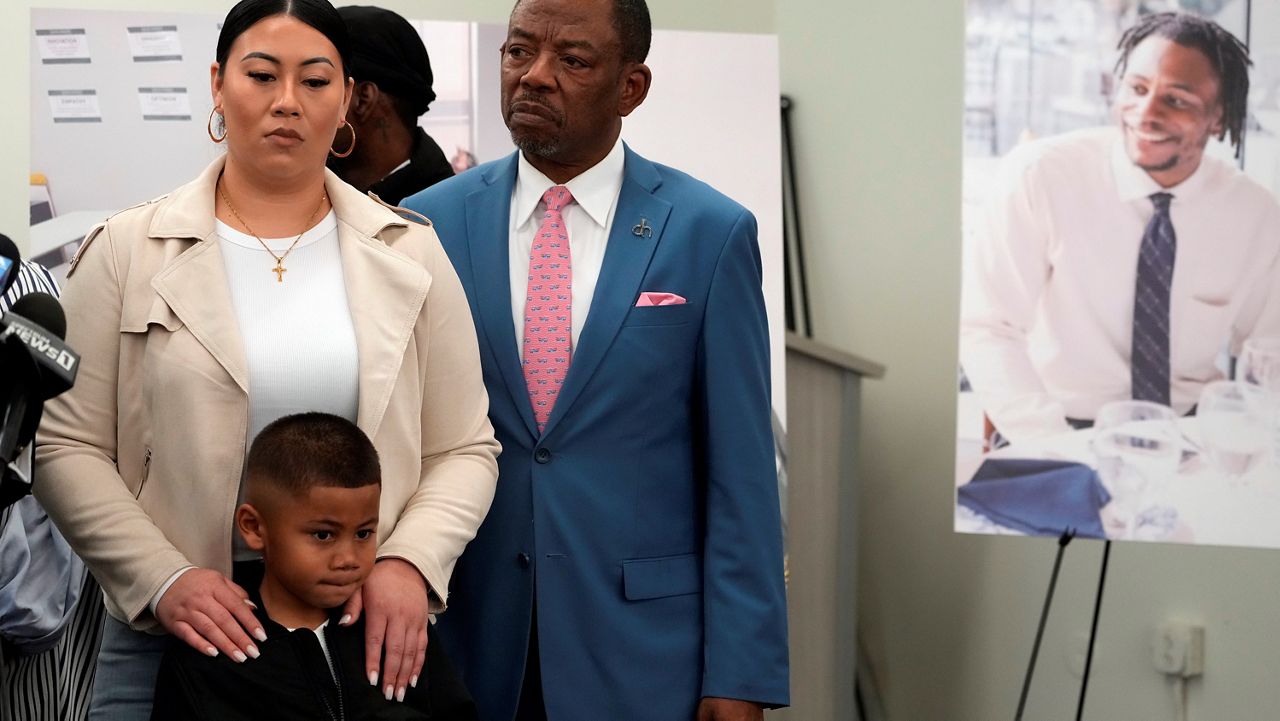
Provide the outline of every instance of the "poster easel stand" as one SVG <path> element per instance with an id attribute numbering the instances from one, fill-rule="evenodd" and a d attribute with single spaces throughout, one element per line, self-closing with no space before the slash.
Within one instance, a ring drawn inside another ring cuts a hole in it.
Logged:
<path id="1" fill-rule="evenodd" d="M 1044 633 L 1066 547 L 1075 536 L 1075 528 L 1066 528 L 1058 540 L 1058 547 L 1035 637 L 1032 651 L 1022 687 L 1014 721 L 1022 720 Z M 1075 719 L 1081 721 L 1088 687 L 1109 558 L 1111 543 L 1108 539 L 1104 546 L 1101 568 L 1093 612 L 1088 646 Z"/>
<path id="2" fill-rule="evenodd" d="M 1101 607 L 1111 547 L 1111 540 L 1105 540 L 1100 572 L 1095 601 L 1084 669 L 1076 715 L 1076 721 L 1081 721 L 1088 687 Z"/>

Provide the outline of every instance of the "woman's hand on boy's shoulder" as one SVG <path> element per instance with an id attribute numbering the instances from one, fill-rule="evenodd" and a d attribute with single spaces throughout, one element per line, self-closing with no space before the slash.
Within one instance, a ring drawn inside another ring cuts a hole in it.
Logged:
<path id="1" fill-rule="evenodd" d="M 397 558 L 386 558 L 378 561 L 361 589 L 354 594 L 345 607 L 343 620 L 349 625 L 365 611 L 365 655 L 366 675 L 373 686 L 382 681 L 381 689 L 386 697 L 403 701 L 407 686 L 416 686 L 425 659 L 429 605 L 427 585 L 422 575 L 412 564 Z"/>
<path id="2" fill-rule="evenodd" d="M 261 641 L 266 641 L 265 632 L 252 610 L 248 595 L 242 588 L 217 571 L 203 568 L 191 568 L 178 577 L 162 596 L 156 606 L 156 618 L 167 631 L 201 653 L 211 656 L 221 653 L 239 662 L 258 657 L 259 653 L 249 634 Z"/>

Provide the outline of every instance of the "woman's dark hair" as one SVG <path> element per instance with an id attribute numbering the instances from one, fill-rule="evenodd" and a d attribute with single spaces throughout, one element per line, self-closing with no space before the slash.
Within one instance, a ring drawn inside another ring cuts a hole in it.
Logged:
<path id="1" fill-rule="evenodd" d="M 223 72 L 232 45 L 239 36 L 261 20 L 278 15 L 286 15 L 294 18 L 318 31 L 332 43 L 339 53 L 344 77 L 350 77 L 350 42 L 346 24 L 333 6 L 326 0 L 241 0 L 228 13 L 222 25 L 216 48 L 215 58 L 219 65 L 219 75 Z"/>
<path id="2" fill-rule="evenodd" d="M 1219 81 L 1219 99 L 1223 108 L 1223 129 L 1218 139 L 1228 135 L 1238 157 L 1240 152 L 1240 141 L 1244 133 L 1248 111 L 1247 104 L 1250 60 L 1248 47 L 1233 35 L 1212 21 L 1189 14 L 1167 12 L 1148 15 L 1125 32 L 1117 45 L 1120 53 L 1116 66 L 1117 77 L 1124 74 L 1131 52 L 1144 40 L 1154 35 L 1186 47 L 1198 50 L 1208 59 Z"/>

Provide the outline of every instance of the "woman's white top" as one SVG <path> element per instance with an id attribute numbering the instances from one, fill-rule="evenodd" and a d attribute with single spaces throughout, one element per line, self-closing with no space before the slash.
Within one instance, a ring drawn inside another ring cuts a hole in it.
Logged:
<path id="1" fill-rule="evenodd" d="M 283 416 L 308 411 L 324 411 L 356 422 L 359 393 L 358 353 L 348 301 L 338 240 L 336 215 L 331 210 L 318 224 L 307 230 L 284 260 L 282 279 L 277 281 L 276 262 L 257 239 L 216 220 L 215 225 L 231 298 L 244 347 L 249 379 L 249 412 L 246 450 L 263 427 Z M 247 547 L 238 532 L 233 533 L 233 560 L 257 559 L 261 555 Z M 295 239 L 291 237 L 262 239 L 277 256 L 283 255 Z M 161 597 L 186 569 L 182 569 L 167 580 L 149 604 L 153 613 Z M 237 502 L 244 501 L 243 477 Z"/>
<path id="2" fill-rule="evenodd" d="M 284 416 L 307 411 L 323 411 L 356 422 L 359 393 L 358 355 L 339 249 L 336 216 L 331 210 L 318 224 L 305 232 L 283 261 L 284 273 L 277 277 L 275 260 L 257 239 L 218 221 L 216 225 L 232 301 L 243 342 L 249 379 L 248 445 L 267 424 Z M 294 237 L 262 239 L 276 256 L 283 255 L 294 242 Z M 256 557 L 238 534 L 233 534 L 236 561 Z M 242 480 L 240 500 L 245 496 Z"/>

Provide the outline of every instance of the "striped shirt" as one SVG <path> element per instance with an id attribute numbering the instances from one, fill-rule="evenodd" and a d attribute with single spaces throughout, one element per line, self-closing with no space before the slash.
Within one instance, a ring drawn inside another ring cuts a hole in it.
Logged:
<path id="1" fill-rule="evenodd" d="M 47 269 L 37 263 L 23 260 L 21 264 L 15 282 L 5 294 L 0 297 L 0 313 L 5 313 L 21 296 L 35 292 L 44 292 L 56 297 L 60 295 L 60 290 L 54 277 Z"/>

